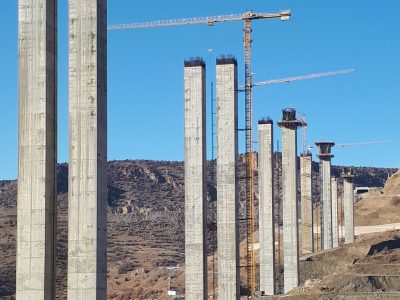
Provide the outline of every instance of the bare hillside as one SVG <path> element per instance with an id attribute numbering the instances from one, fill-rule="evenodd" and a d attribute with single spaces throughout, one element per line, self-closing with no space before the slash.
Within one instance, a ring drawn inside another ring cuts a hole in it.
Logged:
<path id="1" fill-rule="evenodd" d="M 111 161 L 108 165 L 109 184 L 108 189 L 108 271 L 109 299 L 163 299 L 169 275 L 172 279 L 172 285 L 183 290 L 184 239 L 184 181 L 183 162 L 153 161 Z M 11 299 L 15 292 L 16 212 L 16 181 L 0 181 L 0 299 Z M 58 166 L 58 221 L 57 246 L 58 282 L 59 298 L 66 299 L 67 224 L 67 198 L 68 186 L 67 182 L 68 170 L 66 163 Z M 356 184 L 362 186 L 383 186 L 388 174 L 394 173 L 395 169 L 371 168 L 354 168 L 357 175 Z M 209 174 L 208 195 L 209 205 L 209 222 L 215 210 L 216 191 L 215 182 L 211 182 L 211 171 L 216 165 L 210 161 L 208 166 Z M 274 167 L 277 191 L 276 202 L 280 200 L 280 153 L 276 153 L 277 160 Z M 318 164 L 314 162 L 314 191 L 318 195 Z M 208 245 L 209 254 L 212 254 L 212 237 L 210 234 Z M 342 167 L 333 167 L 333 173 L 338 174 Z M 174 272 L 165 268 L 180 265 Z M 245 206 L 242 200 L 240 204 L 242 217 Z M 243 180 L 240 181 L 240 190 L 243 194 Z M 240 176 L 243 177 L 243 168 L 240 163 Z M 241 226 L 242 239 L 245 227 Z M 256 212 L 258 205 L 258 200 L 256 195 Z M 257 183 L 257 171 L 255 181 Z"/>

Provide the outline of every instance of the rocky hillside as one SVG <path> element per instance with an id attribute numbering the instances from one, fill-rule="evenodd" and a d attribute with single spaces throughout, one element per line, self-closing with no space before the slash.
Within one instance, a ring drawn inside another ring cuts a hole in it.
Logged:
<path id="1" fill-rule="evenodd" d="M 108 215 L 108 239 L 109 299 L 141 299 L 162 298 L 166 288 L 168 276 L 172 277 L 172 284 L 182 285 L 174 281 L 179 279 L 179 270 L 172 274 L 164 268 L 168 266 L 182 265 L 184 261 L 184 168 L 182 162 L 155 161 L 111 161 L 108 165 L 108 174 L 109 178 L 108 193 L 109 210 Z M 16 181 L 0 181 L 0 299 L 10 299 L 15 291 L 15 265 L 16 205 Z M 66 163 L 58 166 L 58 240 L 57 244 L 59 297 L 64 298 L 66 287 L 67 232 L 67 215 L 68 169 Z M 393 174 L 396 170 L 392 169 L 361 167 L 353 167 L 356 174 L 355 184 L 359 186 L 382 186 L 389 175 Z M 208 218 L 210 222 L 215 213 L 216 187 L 212 179 L 212 170 L 216 170 L 214 162 L 209 162 L 208 169 L 209 182 L 208 187 L 209 213 Z M 276 201 L 279 201 L 281 193 L 280 188 L 281 178 L 277 175 L 281 172 L 280 153 L 276 153 L 277 160 L 274 169 L 275 173 Z M 314 162 L 314 200 L 318 201 L 319 188 L 318 173 L 318 164 Z M 213 236 L 209 235 L 209 253 L 212 253 Z M 240 204 L 242 217 L 245 212 L 245 203 L 241 199 Z M 244 178 L 244 167 L 239 163 L 240 178 Z M 332 172 L 337 176 L 342 168 L 334 166 Z M 241 196 L 244 191 L 244 181 L 240 180 Z M 243 238 L 244 226 L 240 226 Z M 256 194 L 256 212 L 258 205 L 258 200 Z M 255 181 L 257 183 L 257 171 Z"/>

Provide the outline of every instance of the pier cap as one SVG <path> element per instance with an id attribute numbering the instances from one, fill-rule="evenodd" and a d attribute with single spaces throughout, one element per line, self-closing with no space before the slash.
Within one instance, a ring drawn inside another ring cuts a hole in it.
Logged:
<path id="1" fill-rule="evenodd" d="M 200 66 L 204 68 L 205 68 L 205 64 L 204 60 L 200 57 L 194 57 L 184 60 L 184 67 L 196 67 Z"/>
<path id="2" fill-rule="evenodd" d="M 258 123 L 259 125 L 264 124 L 273 124 L 273 120 L 269 117 L 265 117 L 267 118 L 262 118 L 258 120 Z"/>
<path id="3" fill-rule="evenodd" d="M 232 55 L 222 55 L 216 59 L 216 63 L 217 65 L 234 64 L 236 67 L 237 65 L 237 59 Z"/>
<path id="4" fill-rule="evenodd" d="M 335 147 L 335 143 L 331 141 L 319 141 L 315 142 L 315 144 L 320 150 L 319 154 L 316 155 L 321 159 L 325 159 L 324 158 L 328 159 L 333 157 L 335 156 L 331 153 L 331 149 L 334 145 Z"/>
<path id="5" fill-rule="evenodd" d="M 295 128 L 302 125 L 300 121 L 296 119 L 296 112 L 295 108 L 285 108 L 283 109 L 282 110 L 282 120 L 278 122 L 278 126 L 281 127 L 293 127 Z"/>
<path id="6" fill-rule="evenodd" d="M 355 176 L 352 170 L 351 169 L 347 172 L 343 171 L 340 175 L 343 179 L 348 181 L 352 181 Z"/>

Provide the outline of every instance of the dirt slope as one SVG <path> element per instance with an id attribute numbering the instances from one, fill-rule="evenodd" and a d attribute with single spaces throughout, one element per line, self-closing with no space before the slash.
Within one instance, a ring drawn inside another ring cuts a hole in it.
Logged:
<path id="1" fill-rule="evenodd" d="M 391 176 L 388 179 L 385 184 L 384 189 L 384 193 L 388 195 L 400 195 L 400 170 L 399 170 Z"/>
<path id="2" fill-rule="evenodd" d="M 369 192 L 362 196 L 362 199 L 355 204 L 355 225 L 363 226 L 396 223 L 400 222 L 400 170 L 398 172 L 389 177 L 383 189 L 377 189 Z"/>
<path id="3" fill-rule="evenodd" d="M 311 256 L 301 261 L 300 270 L 301 287 L 292 291 L 290 295 L 297 296 L 290 299 L 305 299 L 306 296 L 317 299 L 387 299 L 384 297 L 393 297 L 393 299 L 400 299 L 400 231 L 390 231 L 386 232 L 364 235 L 359 237 L 354 244 L 348 245 Z"/>

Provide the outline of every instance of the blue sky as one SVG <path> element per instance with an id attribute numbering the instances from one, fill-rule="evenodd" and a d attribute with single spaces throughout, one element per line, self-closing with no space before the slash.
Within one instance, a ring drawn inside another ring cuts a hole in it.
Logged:
<path id="1" fill-rule="evenodd" d="M 400 166 L 399 146 L 400 136 L 398 117 L 400 109 L 399 69 L 400 65 L 400 19 L 395 16 L 400 9 L 399 0 L 374 1 L 354 0 L 263 1 L 259 0 L 237 1 L 230 0 L 210 1 L 149 0 L 145 1 L 111 0 L 108 4 L 108 23 L 113 24 L 188 17 L 222 15 L 247 11 L 268 12 L 291 9 L 293 16 L 290 21 L 268 20 L 253 22 L 252 70 L 256 81 L 351 68 L 357 69 L 355 74 L 254 88 L 254 121 L 263 116 L 271 116 L 275 121 L 280 119 L 282 107 L 293 106 L 308 118 L 308 145 L 319 139 L 328 139 L 340 143 L 386 140 L 395 140 L 395 143 L 334 149 L 334 164 L 396 167 Z M 207 63 L 207 88 L 215 76 L 215 57 L 222 54 L 234 54 L 238 59 L 240 82 L 243 82 L 243 43 L 242 22 L 216 24 L 213 28 L 203 25 L 109 32 L 109 50 L 108 65 L 109 159 L 138 159 L 183 160 L 183 59 L 194 56 L 203 56 Z M 0 125 L 2 136 L 0 147 L 0 179 L 17 178 L 17 1 L 3 1 L 0 5 L 0 37 L 3 42 L 0 48 Z M 68 63 L 67 0 L 59 0 L 59 103 L 58 154 L 60 163 L 68 160 Z M 242 111 L 244 107 L 243 95 L 239 95 L 239 104 Z M 213 49 L 210 65 L 208 51 L 209 47 Z M 245 137 L 240 133 L 242 151 Z M 275 136 L 279 139 L 280 131 L 276 126 Z M 243 128 L 243 113 L 240 112 L 240 123 Z"/>

